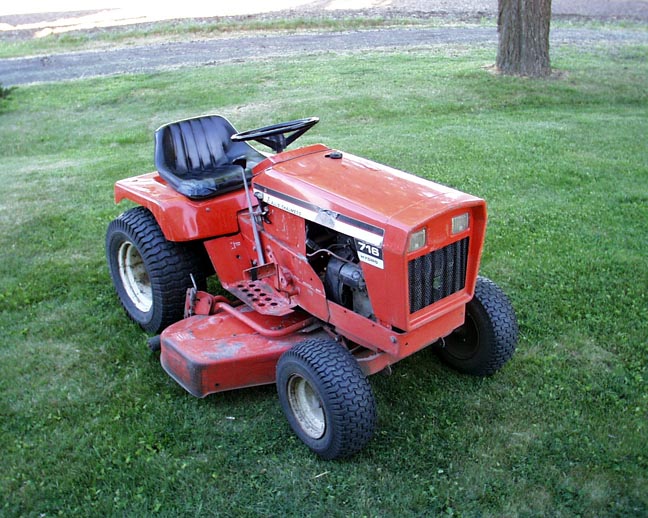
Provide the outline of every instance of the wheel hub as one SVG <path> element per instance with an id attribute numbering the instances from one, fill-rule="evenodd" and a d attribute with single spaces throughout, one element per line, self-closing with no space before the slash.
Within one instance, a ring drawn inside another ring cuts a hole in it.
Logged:
<path id="1" fill-rule="evenodd" d="M 151 282 L 142 257 L 134 244 L 128 241 L 120 245 L 117 256 L 118 262 L 119 274 L 124 288 L 128 296 L 137 309 L 145 313 L 151 309 L 153 302 Z"/>
<path id="2" fill-rule="evenodd" d="M 320 439 L 324 434 L 326 430 L 326 418 L 322 407 L 322 403 L 318 395 L 309 382 L 301 376 L 297 375 L 292 375 L 288 382 L 287 392 L 289 404 L 296 419 L 300 426 L 307 435 L 314 439 Z"/>
<path id="3" fill-rule="evenodd" d="M 479 348 L 479 331 L 471 315 L 467 314 L 464 325 L 453 332 L 450 336 L 445 338 L 445 345 L 448 352 L 456 358 L 463 360 L 467 360 L 475 356 Z"/>

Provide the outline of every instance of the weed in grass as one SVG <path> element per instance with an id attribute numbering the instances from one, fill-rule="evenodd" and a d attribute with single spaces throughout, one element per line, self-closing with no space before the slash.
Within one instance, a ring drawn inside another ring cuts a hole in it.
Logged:
<path id="1" fill-rule="evenodd" d="M 0 115 L 7 109 L 10 104 L 8 101 L 8 99 L 13 89 L 13 88 L 4 88 L 0 82 Z"/>
<path id="2" fill-rule="evenodd" d="M 646 439 L 648 327 L 647 285 L 648 155 L 643 136 L 648 134 L 647 64 L 645 47 L 554 49 L 553 65 L 568 72 L 563 79 L 540 81 L 494 77 L 480 67 L 493 59 L 491 48 L 457 46 L 443 50 L 332 55 L 20 88 L 13 91 L 0 118 L 0 152 L 4 169 L 0 191 L 0 390 L 1 515 L 10 516 L 162 515 L 283 516 L 495 516 L 538 515 L 639 516 L 648 512 Z M 489 227 L 481 271 L 503 285 L 517 308 L 522 333 L 518 353 L 504 370 L 487 380 L 456 375 L 426 350 L 398 364 L 392 376 L 371 378 L 379 407 L 379 430 L 368 448 L 352 459 L 335 463 L 319 461 L 289 432 L 271 386 L 193 399 L 167 377 L 145 345 L 146 336 L 126 318 L 110 285 L 103 252 L 105 227 L 124 207 L 113 206 L 113 181 L 152 169 L 152 131 L 163 122 L 203 113 L 223 113 L 240 129 L 318 114 L 323 121 L 303 138 L 303 143 L 323 142 L 479 195 L 489 202 Z"/>

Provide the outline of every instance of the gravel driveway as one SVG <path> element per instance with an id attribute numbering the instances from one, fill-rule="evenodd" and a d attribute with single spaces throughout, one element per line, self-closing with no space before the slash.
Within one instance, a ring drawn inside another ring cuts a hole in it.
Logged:
<path id="1" fill-rule="evenodd" d="M 227 62 L 286 57 L 325 52 L 344 52 L 383 48 L 420 47 L 459 43 L 496 45 L 497 35 L 494 27 L 459 27 L 439 28 L 401 28 L 338 32 L 310 32 L 299 34 L 256 35 L 184 42 L 149 44 L 139 46 L 56 54 L 35 57 L 0 59 L 0 82 L 5 86 L 76 79 L 125 73 L 151 72 L 189 66 L 209 66 Z M 308 15 L 347 16 L 410 16 L 427 17 L 439 15 L 472 18 L 495 13 L 497 2 L 493 0 L 402 0 L 393 2 L 388 0 L 319 0 L 307 2 L 296 0 L 283 0 L 282 6 L 293 1 L 300 9 L 254 15 L 258 17 L 291 17 Z M 648 0 L 609 1 L 601 0 L 553 0 L 553 16 L 564 14 L 593 17 L 627 17 L 648 22 Z M 562 28 L 551 30 L 551 45 L 564 43 L 586 45 L 594 43 L 613 44 L 629 43 L 648 44 L 648 31 Z M 12 31 L 5 28 L 25 26 L 34 27 L 38 20 L 50 22 L 53 15 L 35 13 L 30 15 L 18 15 L 0 16 L 0 24 L 5 23 L 3 36 L 20 37 L 21 31 Z M 352 10 L 330 9 L 334 5 L 369 5 L 372 7 Z M 240 0 L 240 7 L 244 6 L 254 0 Z"/>

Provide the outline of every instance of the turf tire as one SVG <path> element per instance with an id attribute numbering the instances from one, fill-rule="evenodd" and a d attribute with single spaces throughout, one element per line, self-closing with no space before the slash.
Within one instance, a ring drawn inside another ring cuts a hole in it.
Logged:
<path id="1" fill-rule="evenodd" d="M 376 409 L 375 400 L 369 383 L 352 354 L 342 346 L 334 341 L 322 339 L 312 339 L 300 343 L 282 355 L 277 365 L 277 389 L 282 409 L 293 431 L 308 447 L 322 458 L 328 460 L 351 456 L 362 449 L 372 437 L 376 423 Z M 314 410 L 304 412 L 314 418 L 305 417 L 298 393 L 305 391 L 315 403 Z"/>
<path id="2" fill-rule="evenodd" d="M 151 333 L 158 333 L 171 324 L 183 318 L 186 289 L 192 286 L 190 275 L 192 273 L 199 289 L 205 289 L 207 276 L 211 273 L 204 249 L 195 244 L 171 242 L 165 238 L 153 214 L 147 209 L 141 206 L 127 210 L 109 224 L 106 236 L 106 254 L 111 277 L 121 303 L 129 316 L 145 330 Z M 137 271 L 138 281 L 132 281 L 134 275 L 130 275 L 124 271 Z M 136 262 L 138 267 L 123 266 Z M 138 291 L 142 293 L 142 298 L 138 297 Z"/>
<path id="3" fill-rule="evenodd" d="M 460 372 L 480 376 L 490 376 L 503 367 L 513 355 L 518 340 L 518 325 L 512 305 L 502 290 L 492 281 L 484 277 L 478 277 L 473 299 L 467 304 L 465 324 L 443 340 L 444 346 L 438 349 L 438 353 L 442 360 Z"/>

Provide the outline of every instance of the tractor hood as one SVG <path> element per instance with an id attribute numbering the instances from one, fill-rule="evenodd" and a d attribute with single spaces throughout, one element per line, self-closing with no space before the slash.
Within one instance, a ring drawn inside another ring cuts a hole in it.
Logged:
<path id="1" fill-rule="evenodd" d="M 430 220 L 435 215 L 462 207 L 485 203 L 478 198 L 390 167 L 346 153 L 332 150 L 322 145 L 315 145 L 271 156 L 255 168 L 256 175 L 253 181 L 255 195 L 268 204 L 330 227 L 332 220 L 343 225 L 345 220 L 352 220 L 356 228 L 362 222 L 370 234 L 382 234 L 387 227 L 398 227 L 406 233 Z"/>

